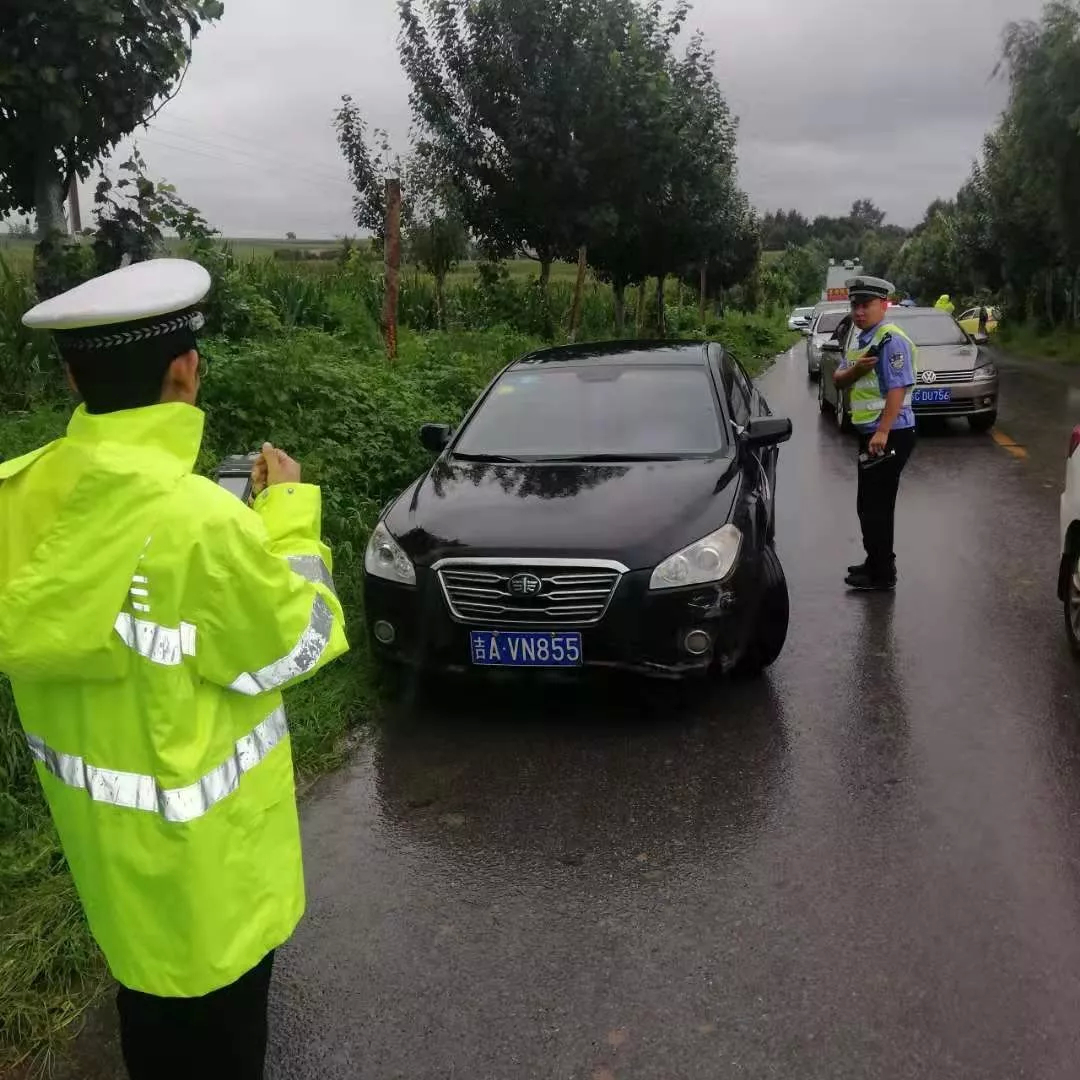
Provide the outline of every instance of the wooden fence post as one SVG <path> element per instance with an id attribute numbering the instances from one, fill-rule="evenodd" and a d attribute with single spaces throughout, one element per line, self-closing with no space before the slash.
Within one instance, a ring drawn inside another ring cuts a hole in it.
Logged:
<path id="1" fill-rule="evenodd" d="M 583 245 L 579 247 L 577 274 L 573 296 L 569 322 L 568 340 L 572 343 L 576 341 L 580 324 L 582 299 L 587 266 L 587 248 Z"/>
<path id="2" fill-rule="evenodd" d="M 383 317 L 385 344 L 388 358 L 393 361 L 397 356 L 397 332 L 401 244 L 400 239 L 401 189 L 400 179 L 388 178 L 386 182 L 386 229 L 384 246 L 385 266 L 385 288 Z"/>

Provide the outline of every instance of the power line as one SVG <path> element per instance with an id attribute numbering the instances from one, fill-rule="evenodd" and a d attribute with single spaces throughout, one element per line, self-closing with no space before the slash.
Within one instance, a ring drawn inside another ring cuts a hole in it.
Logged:
<path id="1" fill-rule="evenodd" d="M 295 160 L 269 153 L 263 148 L 257 153 L 223 143 L 195 137 L 156 125 L 152 132 L 160 132 L 171 138 L 177 138 L 201 147 L 217 151 L 222 151 L 265 162 L 277 164 L 287 168 L 296 168 Z M 302 165 L 302 171 L 341 183 L 348 183 L 339 175 L 335 175 L 311 165 Z M 152 133 L 150 137 L 155 137 Z"/>
<path id="2" fill-rule="evenodd" d="M 255 168 L 265 169 L 268 163 L 251 160 L 240 160 L 224 156 L 219 153 L 211 153 L 199 148 L 171 143 L 149 136 L 143 136 L 135 141 L 144 141 L 154 146 L 170 149 L 189 155 L 205 158 L 219 163 L 231 165 L 248 170 Z M 273 166 L 283 172 L 288 172 L 300 179 L 304 179 L 310 182 L 327 183 L 337 183 L 351 190 L 353 186 L 343 179 L 303 171 L 294 165 L 276 164 Z"/>

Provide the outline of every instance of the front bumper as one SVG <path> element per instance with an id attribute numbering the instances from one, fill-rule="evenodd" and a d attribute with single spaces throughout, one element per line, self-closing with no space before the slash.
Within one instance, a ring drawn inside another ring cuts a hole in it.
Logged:
<path id="1" fill-rule="evenodd" d="M 459 621 L 450 614 L 434 571 L 417 566 L 417 586 L 407 587 L 369 576 L 365 578 L 365 612 L 373 653 L 381 659 L 431 671 L 498 671 L 492 668 L 473 668 L 470 660 L 470 629 L 581 630 L 584 668 L 626 670 L 657 677 L 678 678 L 707 672 L 710 668 L 729 669 L 741 657 L 752 629 L 760 595 L 760 563 L 742 558 L 726 583 L 652 592 L 648 588 L 651 570 L 632 571 L 622 576 L 603 618 L 594 625 L 524 626 Z M 704 630 L 712 638 L 712 649 L 695 657 L 684 647 L 685 638 L 692 630 Z M 372 628 L 380 620 L 394 627 L 394 640 L 389 644 L 381 643 Z M 563 675 L 578 669 L 546 669 Z"/>
<path id="2" fill-rule="evenodd" d="M 916 418 L 942 417 L 951 418 L 974 416 L 996 412 L 997 408 L 999 387 L 999 379 L 976 382 L 951 384 L 947 388 L 951 390 L 951 401 L 931 404 L 916 403 L 913 407 Z M 932 385 L 919 382 L 916 387 L 917 390 L 933 389 Z"/>

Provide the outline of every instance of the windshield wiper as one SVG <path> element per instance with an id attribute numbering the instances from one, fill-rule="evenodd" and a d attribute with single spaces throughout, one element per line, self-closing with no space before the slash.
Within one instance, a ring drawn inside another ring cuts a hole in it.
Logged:
<path id="1" fill-rule="evenodd" d="M 455 451 L 452 455 L 455 460 L 461 460 L 470 462 L 487 463 L 524 463 L 526 459 L 509 455 L 493 454 L 472 454 Z"/>
<path id="2" fill-rule="evenodd" d="M 679 461 L 691 456 L 699 456 L 695 453 L 615 453 L 601 454 L 597 453 L 564 455 L 545 455 L 542 460 L 546 463 L 584 463 L 607 462 L 615 463 L 665 461 Z"/>

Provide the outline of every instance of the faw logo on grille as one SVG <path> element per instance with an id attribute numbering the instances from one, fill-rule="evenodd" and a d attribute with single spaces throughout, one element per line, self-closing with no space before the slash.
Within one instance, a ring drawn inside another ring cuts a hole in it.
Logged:
<path id="1" fill-rule="evenodd" d="M 511 595 L 525 597 L 535 596 L 539 594 L 542 588 L 542 580 L 536 575 L 529 573 L 519 573 L 509 579 L 507 587 Z"/>

